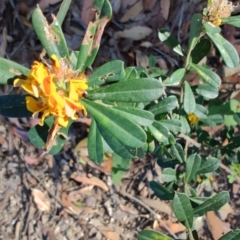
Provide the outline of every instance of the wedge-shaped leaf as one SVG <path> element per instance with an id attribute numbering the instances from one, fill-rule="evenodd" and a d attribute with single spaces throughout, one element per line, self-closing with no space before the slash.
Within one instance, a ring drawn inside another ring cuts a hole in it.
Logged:
<path id="1" fill-rule="evenodd" d="M 201 77 L 203 81 L 213 87 L 218 88 L 221 84 L 221 80 L 219 76 L 211 70 L 203 66 L 197 65 L 192 63 L 191 66 Z"/>
<path id="2" fill-rule="evenodd" d="M 94 71 L 88 78 L 88 85 L 91 86 L 104 84 L 104 83 L 112 81 L 117 81 L 123 78 L 125 75 L 124 67 L 124 63 L 122 61 L 118 60 L 116 60 L 106 63 L 95 70 Z"/>
<path id="3" fill-rule="evenodd" d="M 183 163 L 185 160 L 185 156 L 182 146 L 180 144 L 176 143 L 176 144 L 171 145 L 171 155 L 175 157 L 180 163 Z"/>
<path id="4" fill-rule="evenodd" d="M 123 78 L 119 79 L 121 81 L 126 81 L 133 80 L 138 78 L 138 74 L 136 69 L 134 68 L 136 67 L 128 67 L 126 68 L 125 69 L 125 74 Z"/>
<path id="5" fill-rule="evenodd" d="M 103 144 L 102 137 L 99 131 L 96 123 L 94 119 L 92 119 L 92 120 L 89 133 L 88 136 L 88 150 L 89 156 L 93 161 L 97 163 L 101 163 L 103 160 L 103 154 L 104 156 L 103 148 Z"/>
<path id="6" fill-rule="evenodd" d="M 182 124 L 180 131 L 181 133 L 185 134 L 189 134 L 191 130 L 191 129 L 187 120 L 186 117 L 182 116 L 180 116 L 181 126 Z"/>
<path id="7" fill-rule="evenodd" d="M 219 240 L 236 240 L 240 239 L 240 229 L 235 229 L 237 230 L 232 230 L 220 238 Z"/>
<path id="8" fill-rule="evenodd" d="M 105 148 L 107 143 L 108 148 L 110 148 L 111 152 L 118 154 L 121 157 L 125 159 L 132 159 L 135 155 L 136 157 L 136 148 L 131 148 L 127 146 L 123 143 L 121 142 L 106 129 L 101 125 L 97 123 L 98 128 L 103 138 L 106 143 L 104 147 L 105 152 L 106 150 Z M 109 151 L 108 149 L 107 151 Z"/>
<path id="9" fill-rule="evenodd" d="M 131 159 L 125 159 L 116 154 L 113 154 L 113 158 L 112 173 L 112 177 L 114 185 L 116 186 L 120 183 L 122 178 L 124 174 L 128 169 L 131 161 Z"/>
<path id="10" fill-rule="evenodd" d="M 203 106 L 199 104 L 196 104 L 196 107 L 194 113 L 199 119 L 205 119 L 207 118 L 208 110 Z"/>
<path id="11" fill-rule="evenodd" d="M 198 64 L 209 52 L 211 48 L 211 42 L 207 39 L 200 39 L 200 41 L 198 42 L 196 46 L 191 53 L 192 61 L 194 64 Z"/>
<path id="12" fill-rule="evenodd" d="M 200 216 L 209 211 L 216 211 L 218 210 L 229 201 L 229 192 L 225 191 L 222 191 L 210 199 L 206 201 L 194 209 L 194 215 L 200 215 Z"/>
<path id="13" fill-rule="evenodd" d="M 183 105 L 184 109 L 187 114 L 194 113 L 196 105 L 195 98 L 191 88 L 189 84 L 185 80 L 184 85 L 184 100 Z"/>
<path id="14" fill-rule="evenodd" d="M 198 174 L 202 173 L 201 174 L 212 172 L 213 172 L 219 167 L 219 163 L 220 163 L 218 159 L 216 158 L 210 157 L 212 158 L 209 158 L 203 162 L 201 164 L 197 172 Z"/>
<path id="15" fill-rule="evenodd" d="M 161 142 L 165 142 L 168 141 L 168 137 L 169 133 L 168 129 L 162 124 L 156 121 L 154 121 L 151 127 L 150 125 L 148 128 L 149 129 L 151 133 L 157 141 Z"/>
<path id="16" fill-rule="evenodd" d="M 156 196 L 162 200 L 172 200 L 174 197 L 174 192 L 169 191 L 168 189 L 164 187 L 160 184 L 154 181 L 151 181 L 150 184 L 151 189 L 153 190 Z"/>
<path id="17" fill-rule="evenodd" d="M 48 137 L 49 131 L 49 130 L 53 124 L 54 120 L 54 117 L 49 117 L 44 121 L 44 125 L 43 126 L 37 125 L 29 130 L 28 135 L 28 137 L 30 141 L 34 146 L 38 148 L 42 148 L 44 147 Z M 66 141 L 66 138 L 62 135 L 66 136 L 68 135 L 68 131 L 70 126 L 72 123 L 72 121 L 70 121 L 67 127 L 68 128 L 61 128 L 55 139 L 55 144 L 54 144 L 49 152 L 49 154 L 54 155 L 56 154 L 61 150 L 64 145 Z"/>
<path id="18" fill-rule="evenodd" d="M 160 40 L 161 41 L 174 51 L 179 54 L 179 55 L 184 56 L 183 50 L 182 49 L 176 38 L 166 29 L 162 29 L 158 32 L 158 36 Z"/>
<path id="19" fill-rule="evenodd" d="M 129 81 L 122 81 L 112 84 L 108 86 L 93 90 L 88 91 L 88 98 L 89 98 L 93 100 L 105 100 L 115 102 L 131 102 L 135 103 L 142 102 L 149 102 L 157 99 L 162 95 L 163 91 L 163 87 L 161 83 L 157 80 L 156 79 L 140 78 L 142 79 L 137 79 Z"/>
<path id="20" fill-rule="evenodd" d="M 154 120 L 154 117 L 152 113 L 147 111 L 132 107 L 119 106 L 114 108 L 114 109 L 119 110 L 119 114 L 127 118 L 137 124 L 143 126 L 148 126 L 152 124 Z"/>
<path id="21" fill-rule="evenodd" d="M 50 57 L 54 54 L 59 60 L 61 57 L 61 53 L 60 55 L 59 49 L 57 45 L 59 40 L 54 32 L 51 28 L 39 7 L 37 7 L 34 11 L 32 15 L 32 21 L 33 27 L 42 45 L 46 51 L 49 57 Z"/>
<path id="22" fill-rule="evenodd" d="M 174 73 L 173 71 L 172 75 L 163 81 L 163 85 L 166 86 L 175 86 L 179 85 L 185 74 L 185 68 L 181 68 L 177 69 Z"/>
<path id="23" fill-rule="evenodd" d="M 178 220 L 184 224 L 188 229 L 192 228 L 193 222 L 193 210 L 189 199 L 185 194 L 176 192 L 172 204 L 173 210 Z"/>
<path id="24" fill-rule="evenodd" d="M 169 167 L 174 168 L 178 163 L 179 165 L 179 161 L 175 159 L 162 158 L 162 156 L 160 156 L 157 160 L 158 165 L 162 167 L 163 168 L 171 168 Z"/>
<path id="25" fill-rule="evenodd" d="M 219 91 L 217 87 L 210 86 L 210 85 L 205 84 L 203 85 L 199 85 L 196 90 L 197 93 L 202 96 L 208 99 L 213 99 L 217 97 L 219 93 Z"/>
<path id="26" fill-rule="evenodd" d="M 29 74 L 31 70 L 21 65 L 14 62 L 0 57 L 0 84 L 13 84 L 14 79 L 23 75 L 25 76 Z"/>
<path id="27" fill-rule="evenodd" d="M 181 126 L 182 126 L 180 121 L 175 119 L 171 119 L 167 120 L 163 120 L 157 121 L 164 126 L 169 130 L 175 133 L 179 132 L 181 130 Z"/>
<path id="28" fill-rule="evenodd" d="M 239 28 L 240 26 L 240 20 L 239 15 L 235 16 L 231 16 L 227 18 L 222 18 L 221 20 L 223 24 L 228 24 Z"/>
<path id="29" fill-rule="evenodd" d="M 58 49 L 59 55 L 60 53 L 61 58 L 67 58 L 65 59 L 70 60 L 69 55 L 69 53 L 66 41 L 64 35 L 62 31 L 61 24 L 60 25 L 56 17 L 54 17 L 53 20 L 52 24 L 50 26 L 52 33 L 53 33 L 56 40 L 56 45 Z"/>
<path id="30" fill-rule="evenodd" d="M 86 99 L 81 99 L 82 102 L 86 108 L 88 113 L 91 114 L 97 123 L 98 126 L 102 126 L 100 131 L 102 135 L 103 129 L 110 133 L 114 137 L 127 146 L 135 148 L 143 146 L 146 140 L 146 134 L 141 127 L 140 127 L 125 117 L 120 114 L 118 110 L 113 109 L 91 101 Z"/>
<path id="31" fill-rule="evenodd" d="M 112 10 L 110 2 L 107 0 L 95 0 L 93 4 L 93 6 L 96 10 L 96 21 L 94 22 L 90 22 L 88 26 L 85 34 L 79 51 L 78 60 L 76 68 L 78 70 L 83 73 L 87 67 L 91 66 L 97 54 L 100 44 L 102 34 L 106 25 L 111 18 L 112 14 Z"/>
<path id="32" fill-rule="evenodd" d="M 207 33 L 209 37 L 214 43 L 218 49 L 227 67 L 232 68 L 236 67 L 239 63 L 239 58 L 238 53 L 232 44 L 220 35 L 219 33 L 211 34 L 207 32 Z"/>
<path id="33" fill-rule="evenodd" d="M 61 26 L 63 22 L 71 4 L 72 0 L 64 0 L 61 5 L 59 10 L 57 14 L 57 19 L 60 26 Z"/>
<path id="34" fill-rule="evenodd" d="M 201 159 L 199 155 L 197 154 L 193 154 L 191 155 L 187 158 L 186 165 L 185 182 L 188 183 L 192 180 L 193 180 L 196 175 L 199 168 L 201 164 Z"/>
<path id="35" fill-rule="evenodd" d="M 165 168 L 162 173 L 162 180 L 165 182 L 171 182 L 177 180 L 176 174 L 176 170 L 171 168 Z"/>
<path id="36" fill-rule="evenodd" d="M 205 22 L 207 23 L 204 23 L 204 27 L 207 33 L 210 34 L 219 34 L 221 32 L 221 28 L 216 26 L 209 22 Z"/>
<path id="37" fill-rule="evenodd" d="M 26 117 L 31 117 L 33 113 L 28 110 L 26 106 L 26 102 L 25 97 L 26 99 L 26 95 L 3 95 L 5 96 L 0 96 L 0 115 L 7 117 L 17 118 Z"/>
<path id="38" fill-rule="evenodd" d="M 187 51 L 192 51 L 195 47 L 202 31 L 202 15 L 200 14 L 194 14 L 191 20 L 190 32 L 189 43 L 189 50 Z"/>
<path id="39" fill-rule="evenodd" d="M 174 96 L 170 96 L 160 101 L 155 105 L 150 108 L 149 111 L 151 112 L 155 115 L 165 113 L 167 113 L 173 110 L 174 109 L 179 105 L 178 102 L 177 98 Z"/>
<path id="40" fill-rule="evenodd" d="M 140 232 L 137 237 L 137 240 L 154 240 L 152 239 L 161 240 L 173 240 L 175 239 L 171 238 L 164 234 L 163 233 L 152 230 L 144 230 Z"/>

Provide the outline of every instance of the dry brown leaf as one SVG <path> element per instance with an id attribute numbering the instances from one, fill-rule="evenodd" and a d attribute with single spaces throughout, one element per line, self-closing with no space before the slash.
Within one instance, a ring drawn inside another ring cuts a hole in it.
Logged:
<path id="1" fill-rule="evenodd" d="M 158 0 L 143 0 L 143 7 L 145 11 L 151 11 L 155 5 L 157 1 Z"/>
<path id="2" fill-rule="evenodd" d="M 104 226 L 101 226 L 97 227 L 100 232 L 108 239 L 113 240 L 118 240 L 120 239 L 120 235 L 116 232 L 115 232 L 110 229 L 107 229 L 109 228 Z"/>
<path id="3" fill-rule="evenodd" d="M 182 232 L 186 230 L 185 226 L 180 223 L 172 223 L 171 221 L 167 220 L 162 220 L 170 229 L 172 232 L 176 234 Z M 161 227 L 164 228 L 164 226 Z"/>
<path id="4" fill-rule="evenodd" d="M 79 207 L 78 207 L 71 202 L 68 197 L 68 194 L 65 192 L 63 192 L 61 198 L 62 204 L 66 209 L 69 213 L 73 214 L 77 214 L 78 215 L 82 213 L 84 209 Z"/>
<path id="5" fill-rule="evenodd" d="M 121 210 L 127 213 L 135 215 L 138 215 L 139 213 L 137 210 L 131 207 L 130 207 L 120 204 L 119 206 Z"/>
<path id="6" fill-rule="evenodd" d="M 169 15 L 170 4 L 170 0 L 161 0 L 160 4 L 161 8 L 161 12 L 162 16 L 164 19 L 165 20 L 167 20 Z"/>
<path id="7" fill-rule="evenodd" d="M 206 220 L 208 228 L 211 233 L 214 240 L 218 240 L 219 239 L 225 234 L 231 230 L 228 224 L 224 222 L 219 218 L 217 216 L 214 211 L 211 211 L 206 213 Z"/>
<path id="8" fill-rule="evenodd" d="M 131 28 L 123 31 L 119 31 L 114 34 L 115 39 L 124 38 L 128 38 L 132 39 L 136 41 L 143 39 L 148 36 L 152 33 L 152 29 L 148 28 L 150 27 L 142 26 L 135 26 Z"/>
<path id="9" fill-rule="evenodd" d="M 129 7 L 127 6 L 131 6 L 135 4 L 138 0 L 121 0 L 121 9 L 124 10 L 127 8 Z"/>
<path id="10" fill-rule="evenodd" d="M 134 51 L 136 52 L 136 65 L 139 66 L 146 68 L 150 67 L 149 66 L 149 60 L 147 55 L 142 52 L 138 50 Z"/>
<path id="11" fill-rule="evenodd" d="M 85 173 L 75 172 L 71 174 L 70 178 L 76 180 L 74 181 L 80 182 L 84 184 L 88 184 L 97 186 L 101 188 L 105 191 L 108 191 L 108 186 L 101 180 L 96 177 L 92 176 L 93 177 L 87 177 Z"/>
<path id="12" fill-rule="evenodd" d="M 39 162 L 39 158 L 35 157 L 31 157 L 31 156 L 24 155 L 24 160 L 27 164 L 32 165 L 37 165 Z"/>
<path id="13" fill-rule="evenodd" d="M 5 55 L 6 50 L 7 46 L 7 28 L 5 27 L 3 28 L 2 37 L 2 41 L 0 47 L 0 57 L 4 57 Z"/>
<path id="14" fill-rule="evenodd" d="M 74 151 L 77 154 L 82 157 L 85 156 L 83 157 L 87 157 L 89 156 L 88 153 L 88 147 L 87 142 L 88 144 L 88 140 L 89 139 L 85 138 L 82 140 L 75 146 Z"/>
<path id="15" fill-rule="evenodd" d="M 95 12 L 94 11 L 93 6 L 92 8 L 94 0 L 84 0 L 84 1 L 81 13 L 81 18 L 83 22 L 87 25 L 88 25 L 88 23 L 94 19 Z"/>
<path id="16" fill-rule="evenodd" d="M 33 199 L 37 207 L 40 211 L 45 211 L 49 212 L 50 210 L 50 202 L 44 194 L 45 193 L 43 193 L 39 190 L 34 188 L 33 187 L 31 191 L 33 198 Z"/>
<path id="17" fill-rule="evenodd" d="M 120 22 L 124 23 L 125 22 L 130 21 L 128 20 L 133 20 L 143 9 L 143 4 L 142 0 L 140 0 L 130 8 L 124 15 L 120 20 Z"/>
<path id="18" fill-rule="evenodd" d="M 41 9 L 43 9 L 49 6 L 50 5 L 52 5 L 57 3 L 63 0 L 42 0 L 38 3 Z"/>

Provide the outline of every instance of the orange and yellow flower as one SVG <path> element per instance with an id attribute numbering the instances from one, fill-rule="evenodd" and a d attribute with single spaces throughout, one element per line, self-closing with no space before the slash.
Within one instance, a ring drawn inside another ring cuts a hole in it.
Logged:
<path id="1" fill-rule="evenodd" d="M 52 60 L 52 65 L 46 64 L 36 61 L 34 62 L 29 75 L 24 79 L 19 78 L 15 79 L 14 84 L 15 87 L 20 86 L 30 95 L 26 97 L 26 101 L 27 109 L 32 112 L 34 117 L 40 117 L 39 125 L 43 125 L 45 118 L 49 116 L 55 116 L 55 123 L 62 127 L 67 127 L 70 119 L 77 120 L 79 112 L 86 116 L 86 108 L 78 101 L 80 99 L 88 88 L 87 79 L 85 74 L 80 74 L 69 67 L 69 63 L 64 59 L 58 60 L 54 54 L 51 58 Z"/>

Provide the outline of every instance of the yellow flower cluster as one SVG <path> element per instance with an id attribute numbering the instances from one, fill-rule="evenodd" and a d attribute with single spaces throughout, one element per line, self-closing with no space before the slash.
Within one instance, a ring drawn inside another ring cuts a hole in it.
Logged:
<path id="1" fill-rule="evenodd" d="M 79 97 L 80 99 L 88 88 L 86 74 L 80 74 L 70 68 L 68 62 L 64 59 L 58 60 L 54 54 L 51 58 L 52 60 L 52 65 L 46 64 L 36 61 L 34 62 L 29 75 L 25 79 L 17 78 L 14 82 L 14 86 L 21 86 L 27 93 L 31 95 L 26 97 L 27 109 L 33 113 L 33 117 L 40 117 L 39 125 L 43 125 L 46 117 L 51 116 L 55 116 L 55 124 L 56 124 L 62 127 L 67 127 L 69 120 L 78 118 L 78 113 L 81 112 L 85 115 L 87 114 L 83 105 L 79 101 Z"/>
<path id="2" fill-rule="evenodd" d="M 204 18 L 204 22 L 210 22 L 216 26 L 217 26 L 221 25 L 222 21 L 221 19 L 224 18 L 231 16 L 231 12 L 233 12 L 234 8 L 233 3 L 227 0 L 211 0 L 208 5 L 206 11 L 207 9 L 207 13 Z"/>
<path id="3" fill-rule="evenodd" d="M 187 114 L 189 115 L 187 116 L 189 121 L 191 125 L 191 126 L 195 126 L 199 121 L 199 118 L 193 113 L 189 113 L 191 114 Z"/>

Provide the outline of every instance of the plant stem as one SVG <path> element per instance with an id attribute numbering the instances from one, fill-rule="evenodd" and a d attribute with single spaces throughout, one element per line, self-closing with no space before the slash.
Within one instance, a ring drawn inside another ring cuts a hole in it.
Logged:
<path id="1" fill-rule="evenodd" d="M 188 229 L 189 240 L 195 240 L 193 235 L 191 229 Z"/>

